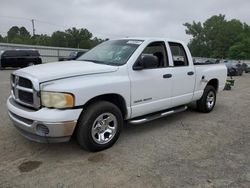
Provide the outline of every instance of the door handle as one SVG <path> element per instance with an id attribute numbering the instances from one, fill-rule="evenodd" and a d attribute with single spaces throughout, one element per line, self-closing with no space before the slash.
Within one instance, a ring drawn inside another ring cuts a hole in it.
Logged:
<path id="1" fill-rule="evenodd" d="M 164 73 L 163 78 L 171 78 L 172 76 L 172 74 L 165 74 Z"/>
<path id="2" fill-rule="evenodd" d="M 187 75 L 191 75 L 190 76 L 195 74 L 193 73 L 195 72 L 191 71 L 187 73 Z"/>

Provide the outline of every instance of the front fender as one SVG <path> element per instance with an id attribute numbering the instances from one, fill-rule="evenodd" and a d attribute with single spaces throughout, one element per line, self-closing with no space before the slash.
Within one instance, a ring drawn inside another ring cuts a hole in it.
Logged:
<path id="1" fill-rule="evenodd" d="M 117 72 L 97 74 L 81 76 L 74 77 L 57 80 L 52 81 L 41 84 L 41 91 L 65 92 L 72 93 L 75 98 L 75 106 L 82 106 L 94 97 L 106 94 L 118 94 L 125 99 L 126 107 L 130 109 L 130 81 L 126 71 L 117 71 Z"/>

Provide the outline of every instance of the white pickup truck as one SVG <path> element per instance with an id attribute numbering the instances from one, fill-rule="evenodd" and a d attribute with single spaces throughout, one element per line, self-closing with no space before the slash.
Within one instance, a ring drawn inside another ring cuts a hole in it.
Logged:
<path id="1" fill-rule="evenodd" d="M 216 101 L 216 93 L 224 89 L 227 72 L 225 64 L 199 65 L 194 65 L 189 49 L 182 42 L 160 38 L 126 38 L 124 39 L 106 41 L 84 54 L 75 61 L 59 62 L 33 66 L 15 71 L 11 76 L 11 95 L 7 101 L 7 105 L 10 118 L 21 134 L 31 140 L 42 142 L 60 142 L 69 141 L 72 135 L 76 135 L 79 144 L 90 151 L 99 151 L 110 147 L 117 141 L 125 121 L 132 124 L 142 123 L 178 112 L 186 110 L 188 104 L 196 101 L 198 111 L 208 113 L 214 108 Z"/>

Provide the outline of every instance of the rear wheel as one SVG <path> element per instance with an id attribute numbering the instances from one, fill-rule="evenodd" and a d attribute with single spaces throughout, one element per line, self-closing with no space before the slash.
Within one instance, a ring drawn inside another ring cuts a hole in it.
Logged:
<path id="1" fill-rule="evenodd" d="M 106 149 L 112 146 L 118 139 L 123 126 L 123 118 L 121 112 L 117 106 L 109 102 L 105 101 L 99 101 L 89 105 L 84 111 L 81 115 L 79 119 L 76 131 L 76 136 L 79 144 L 86 149 L 92 151 L 98 151 Z"/>
<path id="2" fill-rule="evenodd" d="M 197 107 L 198 111 L 205 113 L 208 113 L 212 111 L 215 105 L 216 101 L 216 92 L 214 87 L 210 85 L 207 85 L 204 90 L 203 94 L 200 100 L 197 101 Z"/>

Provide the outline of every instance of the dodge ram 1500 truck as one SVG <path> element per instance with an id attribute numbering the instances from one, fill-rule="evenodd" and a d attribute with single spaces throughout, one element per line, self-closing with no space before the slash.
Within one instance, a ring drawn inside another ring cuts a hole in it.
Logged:
<path id="1" fill-rule="evenodd" d="M 224 88 L 227 74 L 227 70 L 224 64 L 216 64 L 194 65 L 190 52 L 186 45 L 181 42 L 162 38 L 124 38 L 126 39 L 110 40 L 102 43 L 78 58 L 76 61 L 60 62 L 51 63 L 29 67 L 15 71 L 11 76 L 11 94 L 7 101 L 8 112 L 11 120 L 21 134 L 31 140 L 41 142 L 60 142 L 69 141 L 72 135 L 75 135 L 80 145 L 91 151 L 98 151 L 111 147 L 118 139 L 124 123 L 139 124 L 178 112 L 186 110 L 188 104 L 196 101 L 198 110 L 205 113 L 212 111 L 216 102 L 216 94 Z"/>

